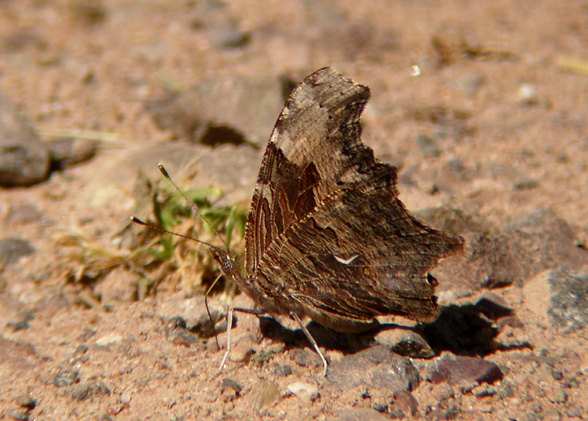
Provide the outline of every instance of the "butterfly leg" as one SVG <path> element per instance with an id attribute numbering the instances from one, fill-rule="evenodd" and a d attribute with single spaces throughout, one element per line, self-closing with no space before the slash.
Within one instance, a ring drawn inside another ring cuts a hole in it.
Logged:
<path id="1" fill-rule="evenodd" d="M 238 312 L 260 316 L 267 313 L 264 309 L 250 309 L 230 307 L 228 311 L 227 316 L 227 343 L 225 352 L 218 370 L 212 378 L 211 380 L 217 377 L 221 373 L 223 369 L 227 359 L 230 353 L 231 347 L 231 333 L 233 321 L 233 314 L 235 311 Z"/>
<path id="2" fill-rule="evenodd" d="M 322 376 L 327 377 L 328 365 L 327 361 L 315 340 L 302 322 L 300 318 L 294 313 L 290 313 L 290 316 L 297 322 L 309 341 L 312 345 L 319 356 L 323 364 L 324 370 Z"/>

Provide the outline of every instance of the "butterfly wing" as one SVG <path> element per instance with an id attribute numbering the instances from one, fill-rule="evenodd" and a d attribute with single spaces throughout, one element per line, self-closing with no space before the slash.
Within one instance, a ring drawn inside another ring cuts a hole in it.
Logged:
<path id="1" fill-rule="evenodd" d="M 376 160 L 371 149 L 361 143 L 359 118 L 369 98 L 369 89 L 345 78 L 330 68 L 324 68 L 307 77 L 292 93 L 274 129 L 264 157 L 247 224 L 246 245 L 246 267 L 247 279 L 258 303 L 270 311 L 303 314 L 326 326 L 341 330 L 354 330 L 371 322 L 374 316 L 384 314 L 400 314 L 416 320 L 430 320 L 439 312 L 433 296 L 436 282 L 427 273 L 441 259 L 462 249 L 462 239 L 425 226 L 409 214 L 397 197 L 395 168 Z"/>
<path id="2" fill-rule="evenodd" d="M 323 68 L 308 76 L 290 95 L 273 131 L 262 162 L 247 222 L 246 245 L 246 271 L 251 274 L 255 272 L 268 247 L 289 227 L 302 219 L 332 193 L 336 186 L 336 182 L 352 163 L 351 155 L 361 146 L 359 117 L 370 96 L 369 89 L 344 78 L 331 68 Z M 343 142 L 347 143 L 349 151 L 347 155 L 339 154 Z"/>

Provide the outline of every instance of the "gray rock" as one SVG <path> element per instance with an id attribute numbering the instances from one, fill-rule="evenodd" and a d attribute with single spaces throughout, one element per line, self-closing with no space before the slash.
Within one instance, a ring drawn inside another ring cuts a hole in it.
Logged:
<path id="1" fill-rule="evenodd" d="M 230 378 L 223 378 L 221 384 L 221 393 L 226 390 L 231 390 L 237 393 L 238 395 L 242 390 L 242 386 L 240 385 L 234 380 Z"/>
<path id="2" fill-rule="evenodd" d="M 18 238 L 7 238 L 0 241 L 0 262 L 5 264 L 9 264 L 14 263 L 22 257 L 33 254 L 35 251 L 34 247 L 26 240 Z"/>
<path id="3" fill-rule="evenodd" d="M 530 310 L 541 316 L 544 322 L 569 332 L 585 328 L 588 324 L 588 273 L 579 273 L 562 269 L 555 269 L 546 271 L 534 277 L 523 289 L 525 302 Z"/>
<path id="4" fill-rule="evenodd" d="M 252 402 L 252 406 L 258 411 L 264 408 L 272 407 L 281 399 L 281 395 L 280 390 L 278 386 L 274 381 L 263 379 L 255 385 L 251 396 Z"/>
<path id="5" fill-rule="evenodd" d="M 195 344 L 199 343 L 198 336 L 194 334 L 187 329 L 186 321 L 180 316 L 176 316 L 167 321 L 165 331 L 167 340 L 177 345 L 180 345 L 185 347 L 189 347 Z"/>
<path id="6" fill-rule="evenodd" d="M 420 375 L 409 359 L 392 353 L 386 346 L 374 346 L 367 349 L 345 357 L 331 364 L 329 368 L 329 374 L 326 381 L 327 386 L 341 391 L 361 386 L 366 386 L 374 389 L 385 390 L 392 392 L 403 390 L 414 390 L 420 382 Z"/>
<path id="7" fill-rule="evenodd" d="M 50 168 L 50 158 L 49 151 L 39 138 L 29 121 L 19 113 L 8 99 L 0 94 L 0 185 L 7 186 L 21 186 L 34 184 L 45 180 L 48 176 Z"/>
<path id="8" fill-rule="evenodd" d="M 17 396 L 15 399 L 15 403 L 19 406 L 24 408 L 33 409 L 36 407 L 37 403 L 36 399 L 35 399 L 29 394 L 24 394 Z"/>
<path id="9" fill-rule="evenodd" d="M 7 412 L 7 414 L 11 419 L 20 421 L 24 421 L 29 420 L 30 410 L 26 408 L 9 408 Z"/>
<path id="10" fill-rule="evenodd" d="M 284 82 L 277 77 L 257 76 L 213 77 L 202 81 L 195 87 L 182 93 L 151 101 L 146 104 L 148 110 L 159 127 L 170 130 L 178 137 L 190 142 L 208 145 L 253 143 L 262 148 L 267 143 L 277 117 L 283 108 L 284 100 Z"/>
<path id="11" fill-rule="evenodd" d="M 417 415 L 418 411 L 418 402 L 411 392 L 405 391 L 399 391 L 394 394 L 394 400 L 392 409 L 392 413 L 399 410 L 403 417 L 409 416 L 413 417 Z"/>
<path id="12" fill-rule="evenodd" d="M 47 146 L 54 166 L 60 168 L 72 166 L 78 163 L 87 161 L 94 157 L 101 142 L 92 139 L 72 138 L 58 138 L 47 141 Z"/>
<path id="13" fill-rule="evenodd" d="M 534 276 L 547 269 L 563 267 L 569 270 L 577 270 L 588 265 L 588 252 L 578 246 L 573 231 L 567 223 L 548 210 L 521 214 L 514 218 L 511 224 L 498 234 L 486 233 L 464 233 L 465 249 L 462 257 L 446 259 L 434 273 L 437 278 L 445 280 L 439 286 L 438 291 L 456 290 L 458 295 L 475 292 L 483 288 L 496 288 L 512 285 L 522 286 Z"/>
<path id="14" fill-rule="evenodd" d="M 489 232 L 492 228 L 490 224 L 478 215 L 469 214 L 460 209 L 445 205 L 444 206 L 428 208 L 415 212 L 415 216 L 432 226 L 438 229 L 450 232 L 456 234 L 461 234 L 470 232 L 483 233 Z"/>
<path id="15" fill-rule="evenodd" d="M 74 370 L 64 369 L 66 370 L 59 370 L 54 376 L 53 380 L 53 384 L 58 387 L 70 386 L 80 381 L 79 372 Z"/>
<path id="16" fill-rule="evenodd" d="M 92 378 L 87 381 L 82 383 L 73 385 L 68 391 L 73 399 L 81 401 L 104 395 L 110 395 L 111 393 L 110 389 L 100 380 L 95 378 Z"/>
<path id="17" fill-rule="evenodd" d="M 431 348 L 424 338 L 414 331 L 405 329 L 393 329 L 389 330 L 384 330 L 378 333 L 375 337 L 376 342 L 380 344 L 388 347 L 395 353 L 404 356 L 408 356 L 416 358 L 428 358 L 432 357 L 436 354 Z"/>
<path id="18" fill-rule="evenodd" d="M 478 358 L 457 356 L 447 353 L 437 360 L 434 363 L 430 368 L 427 377 L 430 382 L 437 384 L 445 383 L 452 385 L 472 386 L 483 383 L 493 383 L 503 378 L 503 373 L 495 363 Z"/>

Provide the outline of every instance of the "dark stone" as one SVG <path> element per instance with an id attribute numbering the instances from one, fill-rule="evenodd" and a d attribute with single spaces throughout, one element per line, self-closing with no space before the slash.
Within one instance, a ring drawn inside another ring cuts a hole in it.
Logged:
<path id="1" fill-rule="evenodd" d="M 411 330 L 394 328 L 394 329 L 383 330 L 376 335 L 375 339 L 378 344 L 389 347 L 393 352 L 399 355 L 417 358 L 428 358 L 433 357 L 435 353 L 423 337 L 417 333 Z"/>
<path id="2" fill-rule="evenodd" d="M 274 364 L 271 369 L 276 375 L 280 377 L 284 377 L 288 376 L 292 374 L 292 370 L 290 366 L 286 364 L 282 365 L 278 363 L 274 363 Z"/>
<path id="3" fill-rule="evenodd" d="M 414 390 L 420 384 L 420 375 L 409 359 L 391 353 L 387 347 L 381 346 L 375 346 L 345 357 L 331 364 L 326 382 L 328 386 L 340 390 L 344 390 L 364 385 L 371 388 L 386 390 L 391 392 L 403 390 Z"/>
<path id="4" fill-rule="evenodd" d="M 181 345 L 187 347 L 199 342 L 198 336 L 188 331 L 186 325 L 186 321 L 181 317 L 177 316 L 171 318 L 168 322 L 166 328 L 166 336 L 169 341 L 177 345 Z"/>
<path id="5" fill-rule="evenodd" d="M 58 387 L 70 386 L 75 383 L 79 383 L 80 379 L 78 371 L 73 370 L 59 370 L 54 376 L 53 384 Z"/>
<path id="6" fill-rule="evenodd" d="M 505 317 L 513 315 L 513 310 L 507 306 L 501 298 L 491 292 L 487 291 L 479 298 L 474 307 L 482 314 L 490 319 L 495 320 Z"/>
<path id="7" fill-rule="evenodd" d="M 550 272 L 547 280 L 551 286 L 550 290 L 551 298 L 551 304 L 548 311 L 548 315 L 554 324 L 568 331 L 573 331 L 588 327 L 588 273 L 578 273 L 566 271 L 565 269 L 557 269 Z"/>
<path id="8" fill-rule="evenodd" d="M 66 138 L 60 138 L 47 141 L 47 145 L 51 158 L 53 168 L 63 168 L 72 166 L 76 164 L 90 160 L 94 157 L 100 143 L 99 141 L 90 139 Z"/>
<path id="9" fill-rule="evenodd" d="M 468 386 L 477 384 L 486 383 L 491 384 L 503 378 L 503 373 L 497 365 L 491 362 L 478 358 L 457 356 L 450 354 L 445 354 L 433 364 L 428 373 L 428 380 L 435 384 L 446 383 L 450 385 L 464 385 Z"/>
<path id="10" fill-rule="evenodd" d="M 81 401 L 97 396 L 110 395 L 111 393 L 110 389 L 100 380 L 95 378 L 92 378 L 87 381 L 73 386 L 68 390 L 72 398 Z"/>
<path id="11" fill-rule="evenodd" d="M 399 391 L 394 393 L 394 405 L 393 409 L 399 410 L 404 414 L 402 415 L 413 417 L 417 415 L 418 411 L 418 403 L 416 399 L 413 394 L 407 391 Z"/>
<path id="12" fill-rule="evenodd" d="M 424 209 L 415 213 L 417 217 L 435 228 L 455 234 L 460 234 L 470 232 L 474 232 L 481 233 L 491 231 L 491 225 L 480 217 L 476 215 L 467 214 L 463 210 L 448 206 L 437 207 Z"/>
<path id="13" fill-rule="evenodd" d="M 223 378 L 221 384 L 221 392 L 225 390 L 230 389 L 237 393 L 238 394 L 242 391 L 242 386 L 240 385 L 234 380 L 230 378 Z"/>
<path id="14" fill-rule="evenodd" d="M 43 181 L 48 177 L 50 166 L 50 157 L 47 148 L 39 138 L 35 130 L 27 119 L 18 113 L 13 104 L 0 94 L 0 185 L 7 186 L 17 186 L 30 185 Z"/>
<path id="15" fill-rule="evenodd" d="M 290 350 L 289 355 L 290 359 L 295 362 L 298 366 L 305 367 L 317 367 L 320 363 L 319 357 L 314 352 L 304 349 L 295 349 L 291 351 Z"/>
<path id="16" fill-rule="evenodd" d="M 34 319 L 35 317 L 34 313 L 30 311 L 22 311 L 18 313 L 19 318 L 21 319 L 15 322 L 9 322 L 8 325 L 14 329 L 14 331 L 24 330 L 28 328 L 29 326 L 29 321 Z"/>
<path id="17" fill-rule="evenodd" d="M 240 24 L 238 18 L 232 14 L 226 2 L 213 0 L 211 1 L 200 1 L 196 3 L 196 18 L 193 19 L 191 25 L 194 30 L 205 30 L 211 45 L 216 48 L 234 49 L 246 46 L 250 41 L 251 37 L 249 33 L 240 29 Z"/>
<path id="18" fill-rule="evenodd" d="M 33 254 L 35 251 L 34 247 L 26 240 L 19 238 L 8 238 L 0 241 L 0 262 L 6 264 L 10 264 L 14 263 L 22 257 Z"/>

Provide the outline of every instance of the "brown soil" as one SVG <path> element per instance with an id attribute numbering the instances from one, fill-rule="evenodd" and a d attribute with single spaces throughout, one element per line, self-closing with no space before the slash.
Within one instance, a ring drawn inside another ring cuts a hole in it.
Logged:
<path id="1" fill-rule="evenodd" d="M 145 2 L 104 0 L 0 0 L 0 91 L 18 105 L 43 135 L 53 130 L 97 131 L 103 145 L 94 160 L 54 173 L 48 181 L 31 187 L 0 190 L 0 238 L 19 237 L 29 241 L 37 251 L 2 270 L 0 281 L 0 418 L 29 419 L 220 419 L 224 418 L 333 419 L 344 409 L 374 408 L 374 403 L 354 390 L 338 393 L 322 385 L 312 352 L 308 368 L 291 362 L 293 352 L 305 348 L 304 339 L 294 350 L 280 338 L 261 338 L 255 319 L 248 325 L 241 315 L 238 337 L 252 331 L 255 350 L 277 351 L 271 361 L 292 366 L 293 374 L 281 377 L 266 364 L 229 362 L 226 374 L 210 381 L 222 357 L 213 340 L 193 342 L 175 334 L 172 317 L 181 316 L 192 324 L 202 313 L 200 280 L 179 283 L 176 277 L 162 283 L 156 293 L 137 300 L 137 275 L 119 265 L 96 280 L 74 281 L 76 272 L 84 273 L 83 258 L 75 259 L 63 249 L 64 236 L 76 235 L 105 250 L 119 249 L 113 237 L 136 209 L 134 190 L 138 168 L 157 181 L 155 165 L 161 159 L 173 166 L 177 155 L 186 160 L 173 134 L 157 127 L 144 104 L 163 95 L 170 86 L 183 91 L 206 78 L 238 75 L 303 76 L 327 64 L 372 90 L 372 99 L 364 115 L 364 142 L 375 149 L 377 156 L 401 168 L 400 197 L 411 211 L 448 203 L 480 217 L 499 230 L 522 212 L 549 209 L 569 224 L 579 245 L 588 240 L 588 75 L 568 65 L 570 58 L 588 60 L 588 6 L 584 1 L 452 2 L 416 1 L 230 1 L 226 5 L 188 1 Z M 525 325 L 512 333 L 523 347 L 484 355 L 502 369 L 505 379 L 488 387 L 500 390 L 510 383 L 510 395 L 455 388 L 447 393 L 425 381 L 413 392 L 420 416 L 450 400 L 457 409 L 444 411 L 442 416 L 469 419 L 557 419 L 588 417 L 588 397 L 585 329 L 564 333 L 542 318 L 542 291 L 532 291 L 538 302 L 525 301 L 523 283 L 497 291 Z M 242 200 L 252 193 L 260 154 L 228 145 L 220 149 L 217 172 L 199 174 L 190 185 L 214 184 L 216 174 L 233 176 L 230 200 Z M 316 385 L 321 396 L 306 401 L 286 392 L 296 380 Z M 477 290 L 445 297 L 443 304 L 475 303 Z M 221 380 L 225 375 L 243 387 L 238 393 Z M 233 295 L 225 294 L 212 297 L 219 309 Z M 326 351 L 332 362 L 342 358 L 340 350 Z M 438 149 L 430 150 L 418 137 L 431 139 Z M 231 154 L 254 157 L 242 165 Z M 35 401 L 34 409 L 26 411 L 26 397 Z M 424 371 L 424 361 L 414 363 Z"/>

